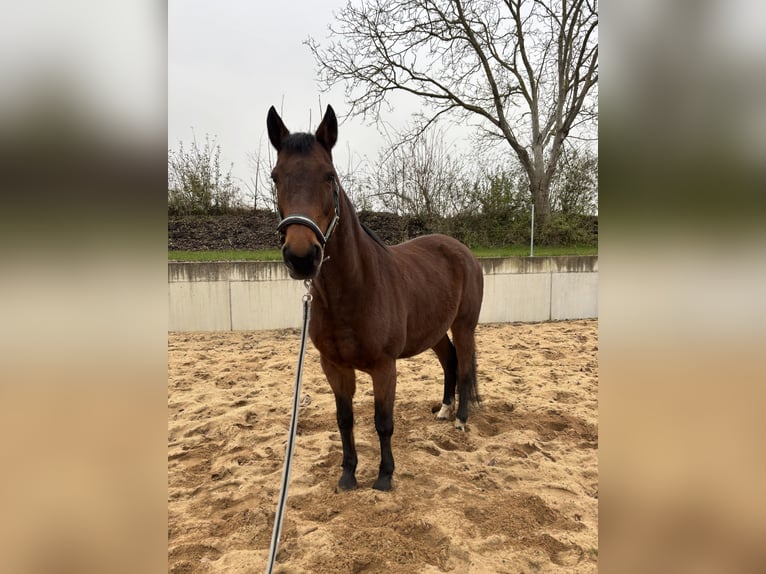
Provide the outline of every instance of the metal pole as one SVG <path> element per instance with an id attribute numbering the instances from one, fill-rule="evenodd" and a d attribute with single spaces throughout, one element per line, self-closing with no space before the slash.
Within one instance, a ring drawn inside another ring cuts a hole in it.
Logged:
<path id="1" fill-rule="evenodd" d="M 530 249 L 530 257 L 534 256 L 534 229 L 535 213 L 534 204 L 532 204 L 531 215 L 531 226 Z"/>

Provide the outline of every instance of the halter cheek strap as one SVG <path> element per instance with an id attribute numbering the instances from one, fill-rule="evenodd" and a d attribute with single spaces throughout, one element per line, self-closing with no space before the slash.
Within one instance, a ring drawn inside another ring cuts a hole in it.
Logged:
<path id="1" fill-rule="evenodd" d="M 326 232 L 322 232 L 319 226 L 310 218 L 306 216 L 298 214 L 290 215 L 282 219 L 277 226 L 277 231 L 281 233 L 290 225 L 296 224 L 305 226 L 313 230 L 323 249 L 339 222 L 340 217 L 339 194 L 339 185 L 336 177 L 334 179 L 334 185 L 333 189 L 334 199 L 334 213 Z"/>

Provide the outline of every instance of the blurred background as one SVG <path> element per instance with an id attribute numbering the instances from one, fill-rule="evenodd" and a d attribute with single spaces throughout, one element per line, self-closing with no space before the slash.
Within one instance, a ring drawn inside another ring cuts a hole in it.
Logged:
<path id="1" fill-rule="evenodd" d="M 600 565 L 610 572 L 756 572 L 765 568 L 766 504 L 759 487 L 766 482 L 766 460 L 759 444 L 765 430 L 761 407 L 766 397 L 763 351 L 766 341 L 766 207 L 766 6 L 753 1 L 606 2 L 601 5 L 602 77 L 600 96 L 600 286 L 599 291 L 600 379 Z"/>
<path id="2" fill-rule="evenodd" d="M 166 5 L 145 0 L 107 3 L 78 0 L 66 2 L 3 3 L 0 25 L 0 309 L 0 501 L 0 572 L 162 572 L 166 566 L 166 211 L 163 187 L 166 176 Z"/>
<path id="3" fill-rule="evenodd" d="M 162 187 L 167 180 L 166 81 L 166 5 L 143 1 L 107 3 L 77 0 L 5 4 L 0 29 L 0 251 L 0 506 L 0 572 L 154 572 L 166 569 L 166 400 L 167 202 Z M 766 483 L 763 406 L 765 402 L 766 293 L 766 6 L 754 0 L 635 2 L 613 0 L 600 7 L 603 75 L 599 92 L 601 461 L 599 561 L 604 572 L 766 572 L 766 502 L 759 488 Z"/>

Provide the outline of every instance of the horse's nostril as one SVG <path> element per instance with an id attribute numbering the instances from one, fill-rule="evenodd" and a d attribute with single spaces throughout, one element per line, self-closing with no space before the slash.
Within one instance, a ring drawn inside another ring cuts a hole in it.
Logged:
<path id="1" fill-rule="evenodd" d="M 312 245 L 310 249 L 304 254 L 297 253 L 291 250 L 289 245 L 285 245 L 282 252 L 284 261 L 294 278 L 303 278 L 301 279 L 311 278 L 315 275 L 319 267 L 321 260 L 321 248 L 317 245 Z"/>

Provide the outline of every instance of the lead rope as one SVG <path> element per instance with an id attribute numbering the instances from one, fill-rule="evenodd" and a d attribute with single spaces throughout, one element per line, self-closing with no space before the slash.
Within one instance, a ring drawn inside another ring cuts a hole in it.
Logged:
<path id="1" fill-rule="evenodd" d="M 310 316 L 310 305 L 312 298 L 310 290 L 312 284 L 311 279 L 304 281 L 307 291 L 303 296 L 303 316 L 300 346 L 292 408 L 292 413 L 284 463 L 279 501 L 276 512 L 266 573 L 272 574 L 277 552 L 285 510 L 290 476 L 291 462 L 295 444 L 302 374 L 307 335 L 307 328 Z"/>

